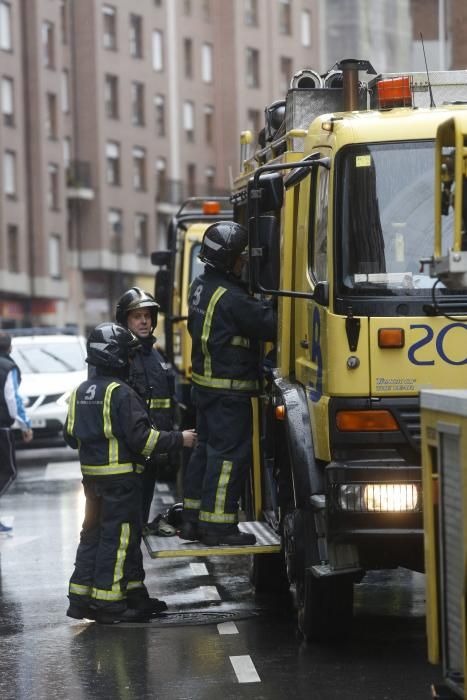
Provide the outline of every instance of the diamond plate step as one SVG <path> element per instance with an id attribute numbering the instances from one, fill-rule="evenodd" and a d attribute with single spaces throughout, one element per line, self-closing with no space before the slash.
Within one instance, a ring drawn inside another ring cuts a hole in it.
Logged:
<path id="1" fill-rule="evenodd" d="M 265 522 L 241 522 L 238 526 L 242 532 L 254 534 L 257 540 L 255 545 L 231 546 L 220 545 L 216 546 L 207 546 L 199 542 L 184 541 L 177 536 L 169 537 L 147 536 L 143 538 L 151 558 L 200 557 L 227 555 L 237 555 L 279 553 L 281 548 L 280 538 Z"/>

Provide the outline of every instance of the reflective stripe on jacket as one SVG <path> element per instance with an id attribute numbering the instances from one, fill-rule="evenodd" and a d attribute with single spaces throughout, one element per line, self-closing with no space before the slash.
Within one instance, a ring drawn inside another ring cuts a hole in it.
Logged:
<path id="1" fill-rule="evenodd" d="M 231 275 L 223 275 L 213 269 L 206 267 L 204 274 L 195 279 L 190 287 L 188 328 L 192 338 L 192 379 L 194 383 L 204 388 L 229 392 L 238 391 L 253 394 L 259 389 L 259 340 L 268 341 L 274 340 L 277 326 L 276 315 L 270 303 L 260 301 L 248 294 L 243 284 Z"/>

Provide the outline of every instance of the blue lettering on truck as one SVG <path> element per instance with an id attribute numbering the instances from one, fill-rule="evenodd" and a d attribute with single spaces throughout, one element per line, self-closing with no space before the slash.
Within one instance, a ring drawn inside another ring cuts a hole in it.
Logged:
<path id="1" fill-rule="evenodd" d="M 458 322 L 455 322 L 447 325 L 439 331 L 436 337 L 433 350 L 442 361 L 452 365 L 458 366 L 467 364 L 467 357 L 461 360 L 456 360 L 448 356 L 445 345 L 445 341 L 450 332 L 456 328 L 467 330 L 467 324 Z M 424 332 L 424 336 L 409 347 L 408 352 L 408 358 L 411 363 L 418 366 L 435 364 L 435 358 L 426 360 L 421 360 L 417 358 L 416 353 L 423 347 L 431 343 L 434 338 L 434 332 L 430 325 L 422 324 L 412 324 L 409 329 L 420 329 Z M 461 345 L 467 348 L 467 336 L 466 342 Z"/>

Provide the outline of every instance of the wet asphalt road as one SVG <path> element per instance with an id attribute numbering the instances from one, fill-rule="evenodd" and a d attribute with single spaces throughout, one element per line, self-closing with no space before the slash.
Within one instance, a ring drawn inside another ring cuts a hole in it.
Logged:
<path id="1" fill-rule="evenodd" d="M 150 560 L 145 551 L 146 581 L 151 594 L 166 600 L 170 611 L 158 620 L 144 625 L 99 626 L 95 623 L 73 621 L 65 616 L 67 583 L 72 570 L 84 506 L 75 453 L 66 449 L 20 452 L 18 481 L 0 501 L 0 519 L 14 524 L 14 536 L 0 538 L 0 699 L 5 700 L 95 699 L 218 700 L 305 698 L 313 700 L 429 700 L 431 682 L 441 681 L 440 670 L 429 665 L 426 659 L 423 575 L 403 570 L 370 574 L 356 587 L 355 628 L 351 637 L 340 645 L 305 644 L 296 628 L 293 592 L 283 597 L 256 596 L 249 585 L 247 557 L 218 557 L 203 559 Z M 153 504 L 154 512 L 164 512 L 174 495 L 161 483 Z"/>

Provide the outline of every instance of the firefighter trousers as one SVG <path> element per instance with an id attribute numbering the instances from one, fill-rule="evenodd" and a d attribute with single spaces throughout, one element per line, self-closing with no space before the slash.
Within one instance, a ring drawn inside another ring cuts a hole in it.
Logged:
<path id="1" fill-rule="evenodd" d="M 94 477 L 83 477 L 83 483 L 86 500 L 85 515 L 76 556 L 75 569 L 70 580 L 69 591 L 70 601 L 78 605 L 91 605 L 95 608 L 104 608 L 117 612 L 126 608 L 128 598 L 147 597 L 148 593 L 144 584 L 144 570 L 140 545 L 142 521 L 141 516 L 141 475 L 134 473 L 116 476 Z"/>
<path id="2" fill-rule="evenodd" d="M 252 445 L 252 406 L 250 397 L 239 393 L 224 394 L 195 387 L 193 393 L 197 414 L 196 420 L 198 440 L 184 474 L 184 505 L 183 517 L 185 521 L 197 522 L 202 529 L 219 530 L 235 527 L 238 521 L 238 507 L 251 461 Z"/>

